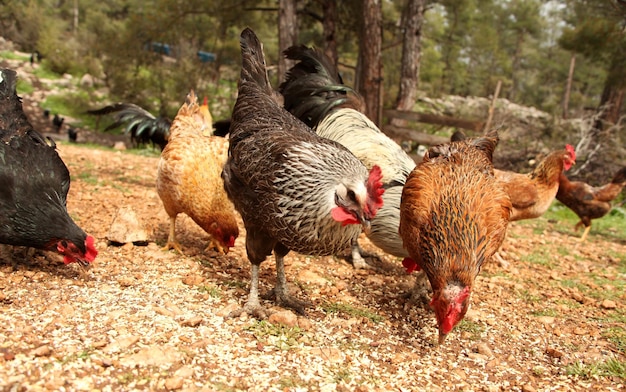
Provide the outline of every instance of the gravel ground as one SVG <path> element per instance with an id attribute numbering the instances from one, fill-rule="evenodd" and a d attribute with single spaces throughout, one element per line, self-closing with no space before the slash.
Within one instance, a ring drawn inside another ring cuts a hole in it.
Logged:
<path id="1" fill-rule="evenodd" d="M 463 324 L 453 331 L 443 346 L 436 347 L 436 322 L 430 309 L 409 304 L 405 296 L 415 277 L 406 274 L 398 260 L 376 250 L 364 239 L 364 248 L 381 256 L 370 260 L 375 269 L 355 271 L 342 257 L 306 257 L 292 253 L 286 257 L 287 275 L 297 296 L 314 304 L 305 318 L 279 308 L 269 323 L 245 317 L 227 321 L 223 316 L 245 301 L 249 279 L 249 265 L 244 252 L 244 232 L 227 256 L 203 251 L 209 237 L 184 215 L 179 218 L 178 233 L 185 255 L 160 250 L 166 239 L 167 220 L 154 186 L 158 158 L 60 143 L 59 149 L 74 178 L 67 207 L 79 225 L 96 237 L 99 254 L 92 269 L 85 273 L 77 265 L 63 266 L 60 255 L 37 253 L 28 261 L 17 251 L 0 259 L 0 383 L 6 391 L 62 390 L 116 391 L 147 390 L 224 391 L 404 391 L 415 390 L 442 391 L 550 391 L 625 390 L 624 378 L 568 376 L 571 365 L 601 363 L 610 359 L 624 360 L 623 354 L 609 337 L 612 330 L 624 331 L 623 267 L 626 244 L 626 233 L 593 233 L 582 246 L 572 234 L 558 230 L 559 223 L 537 220 L 540 225 L 512 223 L 501 253 L 509 266 L 487 263 L 477 281 L 472 308 Z M 109 246 L 106 237 L 113 218 L 120 207 L 132 207 L 151 235 L 147 245 Z M 272 259 L 262 265 L 261 288 L 270 289 L 276 276 Z M 607 297 L 593 293 L 613 293 Z"/>

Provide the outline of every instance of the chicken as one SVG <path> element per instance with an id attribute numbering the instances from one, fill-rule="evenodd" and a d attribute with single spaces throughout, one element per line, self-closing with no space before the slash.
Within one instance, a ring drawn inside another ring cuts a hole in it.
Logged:
<path id="1" fill-rule="evenodd" d="M 212 135 L 212 118 L 206 103 L 200 107 L 192 90 L 173 121 L 169 133 L 169 140 L 162 152 L 158 167 L 157 182 L 157 190 L 170 219 L 169 234 L 166 249 L 173 248 L 182 253 L 180 245 L 176 240 L 175 231 L 177 214 L 185 213 L 211 237 L 210 247 L 215 247 L 218 251 L 226 253 L 232 247 L 239 233 L 234 207 L 225 192 L 221 172 L 228 155 L 228 139 Z"/>
<path id="2" fill-rule="evenodd" d="M 159 146 L 160 150 L 163 150 L 168 140 L 171 123 L 170 119 L 163 117 L 156 117 L 144 109 L 137 105 L 130 103 L 118 103 L 98 109 L 85 111 L 86 113 L 99 116 L 113 114 L 115 121 L 104 129 L 105 132 L 122 126 L 126 123 L 125 133 L 130 134 L 131 141 L 136 146 L 146 145 L 150 143 Z"/>
<path id="3" fill-rule="evenodd" d="M 574 228 L 577 229 L 584 224 L 585 227 L 584 232 L 579 242 L 584 242 L 591 228 L 591 220 L 600 218 L 607 214 L 611 209 L 610 202 L 616 198 L 621 192 L 626 183 L 626 167 L 622 167 L 614 176 L 610 183 L 600 187 L 594 187 L 581 181 L 570 181 L 563 172 L 559 179 L 559 188 L 555 198 L 576 213 L 580 220 Z"/>
<path id="4" fill-rule="evenodd" d="M 98 109 L 86 111 L 87 114 L 100 116 L 105 115 L 114 114 L 115 122 L 106 127 L 104 131 L 112 130 L 126 124 L 125 133 L 130 135 L 131 140 L 135 146 L 141 146 L 150 144 L 159 146 L 160 150 L 163 150 L 168 141 L 172 122 L 169 118 L 160 116 L 156 117 L 144 109 L 137 105 L 130 103 L 118 103 Z M 220 127 L 216 129 L 213 134 L 219 136 L 225 136 L 228 129 L 226 128 L 224 134 L 219 134 L 224 131 L 223 125 L 220 122 Z M 207 97 L 204 97 L 203 104 L 199 106 L 203 112 L 209 112 Z"/>
<path id="5" fill-rule="evenodd" d="M 66 166 L 56 151 L 56 146 L 51 139 L 45 139 L 32 127 L 23 111 L 21 100 L 16 93 L 17 76 L 15 71 L 7 69 L 0 69 L 0 244 L 28 247 L 61 253 L 65 264 L 76 262 L 83 266 L 89 265 L 96 257 L 98 253 L 94 245 L 94 237 L 87 235 L 72 219 L 67 212 L 66 201 L 70 186 L 70 175 Z"/>
<path id="6" fill-rule="evenodd" d="M 509 220 L 513 221 L 536 218 L 545 213 L 552 203 L 559 188 L 559 177 L 562 172 L 570 169 L 575 163 L 576 154 L 573 147 L 568 144 L 564 150 L 554 151 L 544 158 L 531 173 L 524 174 L 494 169 L 495 175 L 510 198 L 514 209 Z"/>
<path id="7" fill-rule="evenodd" d="M 381 167 L 383 178 L 383 185 L 386 190 L 383 196 L 383 205 L 371 223 L 371 230 L 366 234 L 372 243 L 387 253 L 402 258 L 409 257 L 398 234 L 400 198 L 405 181 L 416 164 L 400 146 L 380 131 L 378 127 L 363 114 L 364 102 L 358 94 L 344 84 L 337 70 L 330 59 L 319 51 L 303 46 L 293 46 L 284 51 L 287 58 L 298 61 L 288 72 L 286 81 L 278 88 L 283 97 L 285 108 L 313 128 L 318 135 L 335 141 L 345 146 L 370 170 L 375 164 Z M 352 251 L 353 263 L 356 269 L 367 266 L 362 257 L 362 253 L 355 238 Z"/>
<path id="8" fill-rule="evenodd" d="M 443 343 L 446 337 L 457 323 L 464 317 L 469 307 L 475 279 L 485 261 L 495 253 L 504 240 L 512 206 L 509 198 L 493 175 L 492 155 L 497 143 L 497 137 L 488 136 L 471 140 L 467 140 L 431 147 L 423 158 L 407 179 L 401 198 L 399 231 L 404 245 L 411 257 L 426 274 L 433 290 L 431 304 L 436 316 L 439 332 L 439 344 Z"/>
<path id="9" fill-rule="evenodd" d="M 244 312 L 260 318 L 267 317 L 267 312 L 258 302 L 259 266 L 273 250 L 276 262 L 277 281 L 273 294 L 278 304 L 304 314 L 304 304 L 290 295 L 286 283 L 284 257 L 290 250 L 311 255 L 331 255 L 348 248 L 361 231 L 361 225 L 367 227 L 383 202 L 381 196 L 383 192 L 380 167 L 374 166 L 369 173 L 358 159 L 340 144 L 318 136 L 308 127 L 285 110 L 277 101 L 268 79 L 262 46 L 252 29 L 246 28 L 241 35 L 242 66 L 237 98 L 231 119 L 229 157 L 222 174 L 227 193 L 242 216 L 246 231 L 246 248 L 251 267 L 251 285 L 248 299 L 243 309 L 231 313 L 231 317 Z"/>

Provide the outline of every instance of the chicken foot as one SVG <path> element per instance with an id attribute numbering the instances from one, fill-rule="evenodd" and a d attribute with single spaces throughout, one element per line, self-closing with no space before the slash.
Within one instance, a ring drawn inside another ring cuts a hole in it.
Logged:
<path id="1" fill-rule="evenodd" d="M 374 254 L 370 254 L 366 252 L 359 246 L 358 239 L 354 239 L 351 244 L 351 254 L 352 262 L 354 269 L 376 269 L 365 261 L 364 257 L 374 257 L 378 258 L 378 256 Z"/>
<path id="2" fill-rule="evenodd" d="M 166 244 L 162 249 L 162 250 L 166 250 L 175 249 L 178 253 L 183 254 L 182 249 L 180 243 L 176 240 L 175 229 L 176 220 L 176 216 L 172 217 L 170 217 L 170 225 L 168 239 Z"/>
<path id="3" fill-rule="evenodd" d="M 238 318 L 243 312 L 258 319 L 266 319 L 268 316 L 268 311 L 259 303 L 259 292 L 258 288 L 260 264 L 251 264 L 251 281 L 248 299 L 246 303 L 242 308 L 229 313 L 226 318 Z"/>
<path id="4" fill-rule="evenodd" d="M 263 295 L 263 299 L 274 299 L 279 306 L 292 309 L 301 315 L 306 315 L 305 307 L 312 305 L 308 302 L 300 301 L 289 294 L 286 280 L 284 264 L 284 256 L 277 253 L 275 255 L 276 260 L 277 280 L 276 286 L 269 292 Z"/>

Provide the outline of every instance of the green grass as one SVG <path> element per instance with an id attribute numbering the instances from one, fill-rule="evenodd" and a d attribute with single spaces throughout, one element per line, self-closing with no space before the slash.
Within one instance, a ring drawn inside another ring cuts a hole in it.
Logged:
<path id="1" fill-rule="evenodd" d="M 298 345 L 298 340 L 305 334 L 299 327 L 289 327 L 282 325 L 278 325 L 272 324 L 264 320 L 255 323 L 245 329 L 253 334 L 257 340 L 267 345 L 273 346 L 280 350 L 286 351 Z"/>
<path id="2" fill-rule="evenodd" d="M 548 308 L 548 309 L 537 310 L 531 312 L 531 315 L 539 317 L 544 316 L 554 317 L 558 317 L 560 314 L 557 310 Z"/>
<path id="3" fill-rule="evenodd" d="M 74 179 L 80 180 L 88 184 L 93 185 L 98 185 L 99 181 L 99 179 L 93 174 L 90 172 L 86 171 L 84 172 L 80 172 L 74 175 L 73 178 Z"/>
<path id="4" fill-rule="evenodd" d="M 548 249 L 543 249 L 539 248 L 533 253 L 528 254 L 521 257 L 521 261 L 544 266 L 550 268 L 552 268 L 554 265 L 552 261 L 553 260 L 553 256 Z"/>
<path id="5" fill-rule="evenodd" d="M 601 236 L 608 240 L 626 240 L 626 210 L 623 208 L 614 208 L 608 214 L 601 218 L 592 220 L 592 226 L 589 235 L 588 240 L 593 240 L 593 236 Z M 574 227 L 579 220 L 578 216 L 571 210 L 556 200 L 549 209 L 541 218 L 529 221 L 536 221 L 541 222 L 546 226 L 550 220 L 558 222 L 552 227 L 556 231 L 576 237 L 582 236 L 582 229 L 575 232 Z"/>
<path id="6" fill-rule="evenodd" d="M 566 367 L 566 373 L 569 375 L 575 375 L 583 378 L 604 377 L 618 377 L 623 379 L 626 378 L 626 362 L 622 360 L 610 359 L 605 361 L 591 364 L 574 363 Z"/>
<path id="7" fill-rule="evenodd" d="M 477 341 L 481 339 L 481 336 L 484 331 L 484 326 L 478 323 L 465 319 L 464 319 L 456 326 L 456 330 L 469 333 L 469 339 L 473 341 Z"/>
<path id="8" fill-rule="evenodd" d="M 321 306 L 323 310 L 327 313 L 331 314 L 336 313 L 341 313 L 353 317 L 362 317 L 368 319 L 373 322 L 376 323 L 382 322 L 384 319 L 383 317 L 375 313 L 368 310 L 355 307 L 349 304 L 337 302 L 332 303 L 328 302 Z"/>
<path id="9" fill-rule="evenodd" d="M 197 290 L 202 293 L 206 293 L 211 297 L 216 298 L 220 298 L 221 296 L 221 292 L 218 287 L 212 286 L 203 285 L 197 287 Z"/>
<path id="10" fill-rule="evenodd" d="M 601 334 L 608 340 L 615 345 L 615 346 L 621 353 L 626 354 L 626 329 L 623 327 L 615 326 L 607 329 Z"/>
<path id="11" fill-rule="evenodd" d="M 33 86 L 27 81 L 22 79 L 18 79 L 18 80 L 16 88 L 17 94 L 21 97 L 32 94 L 35 90 Z"/>
<path id="12" fill-rule="evenodd" d="M 24 55 L 10 51 L 0 51 L 0 58 L 10 60 L 18 60 L 23 61 L 25 62 L 30 61 L 30 54 L 24 54 Z"/>

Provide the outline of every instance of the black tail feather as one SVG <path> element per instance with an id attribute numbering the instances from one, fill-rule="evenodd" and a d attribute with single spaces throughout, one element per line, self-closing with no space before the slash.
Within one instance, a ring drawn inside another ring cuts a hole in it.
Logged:
<path id="1" fill-rule="evenodd" d="M 248 82 L 252 82 L 256 84 L 269 95 L 273 95 L 273 93 L 267 73 L 265 59 L 263 51 L 263 46 L 254 32 L 249 28 L 245 28 L 241 34 L 240 41 L 242 57 L 242 65 L 240 83 Z"/>
<path id="2" fill-rule="evenodd" d="M 283 95 L 285 108 L 308 125 L 313 128 L 336 107 L 347 103 L 350 99 L 348 94 L 355 91 L 349 87 L 344 85 L 337 69 L 329 58 L 317 50 L 302 45 L 290 47 L 283 52 L 288 59 L 300 61 L 288 71 L 286 79 L 279 87 L 279 91 Z M 360 104 L 360 97 L 356 94 L 353 95 Z"/>

